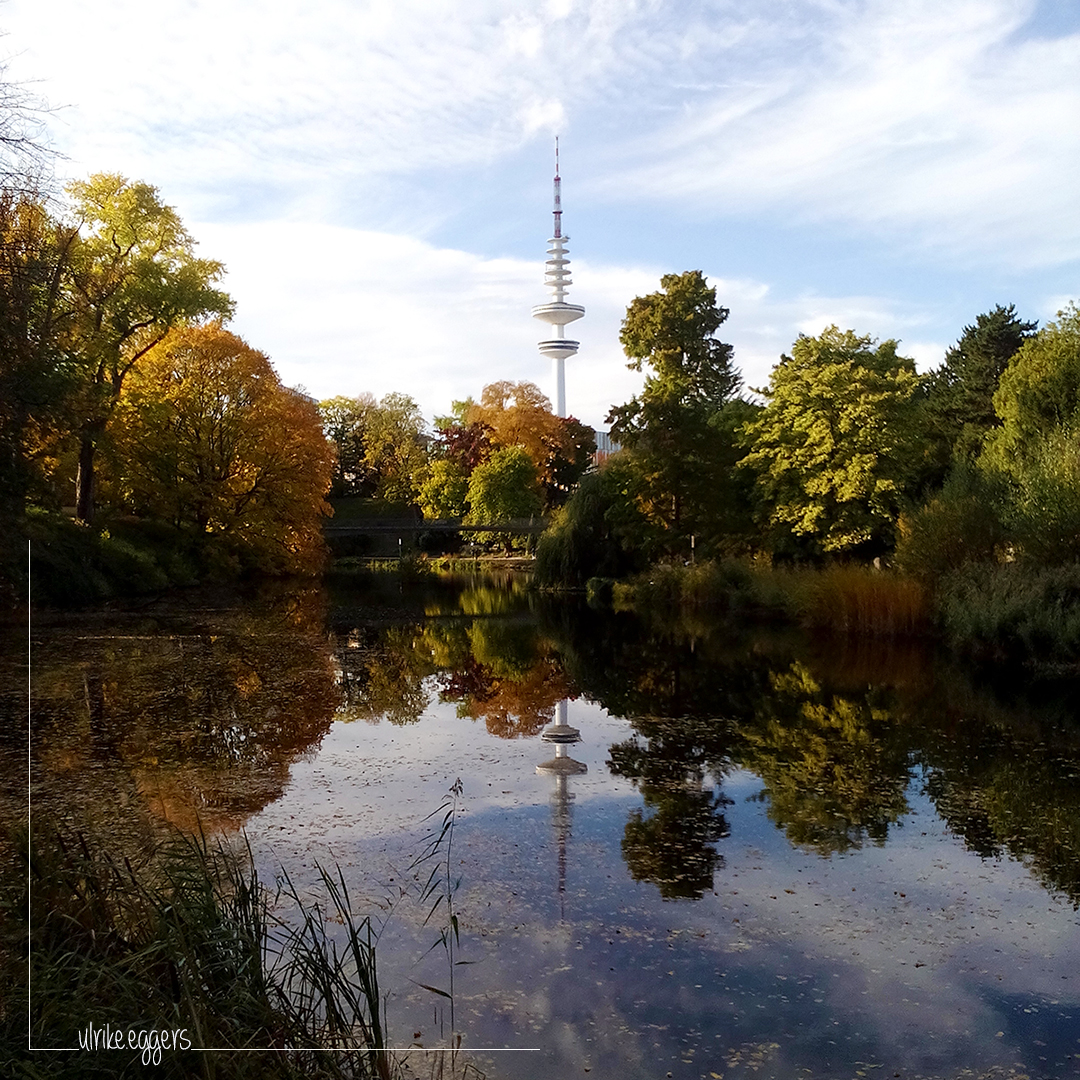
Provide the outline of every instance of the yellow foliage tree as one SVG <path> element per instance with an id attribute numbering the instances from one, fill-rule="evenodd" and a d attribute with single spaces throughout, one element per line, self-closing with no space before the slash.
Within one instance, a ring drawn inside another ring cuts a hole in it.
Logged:
<path id="1" fill-rule="evenodd" d="M 300 392 L 283 387 L 267 357 L 215 322 L 206 326 L 174 330 L 130 372 L 109 428 L 112 483 L 119 503 L 132 512 L 166 522 L 239 558 L 242 565 L 276 574 L 316 570 L 322 558 L 321 517 L 330 511 L 324 499 L 332 476 L 334 451 L 324 436 L 316 404 Z"/>

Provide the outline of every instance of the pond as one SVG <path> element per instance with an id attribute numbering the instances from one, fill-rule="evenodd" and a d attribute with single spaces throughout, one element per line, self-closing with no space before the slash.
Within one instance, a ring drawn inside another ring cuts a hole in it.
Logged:
<path id="1" fill-rule="evenodd" d="M 31 799 L 34 813 L 108 828 L 119 844 L 146 845 L 162 822 L 245 834 L 267 879 L 283 868 L 301 889 L 315 888 L 318 865 L 339 865 L 358 909 L 378 916 L 380 976 L 395 1046 L 462 1047 L 487 1077 L 1080 1077 L 1080 720 L 1074 686 L 1024 687 L 1007 673 L 970 674 L 918 644 L 875 645 L 702 620 L 645 619 L 536 595 L 514 578 L 404 580 L 386 573 L 349 583 L 260 595 L 238 603 L 203 598 L 38 622 L 33 626 Z M 0 709 L 14 717 L 25 694 L 25 670 L 11 662 Z M 6 735 L 5 813 L 19 807 L 17 748 Z M 441 830 L 437 851 L 416 862 Z"/>

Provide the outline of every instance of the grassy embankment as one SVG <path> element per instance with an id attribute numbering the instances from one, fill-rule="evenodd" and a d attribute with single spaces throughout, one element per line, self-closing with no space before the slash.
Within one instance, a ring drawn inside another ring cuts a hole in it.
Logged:
<path id="1" fill-rule="evenodd" d="M 272 916 L 270 898 L 247 854 L 177 834 L 141 865 L 112 853 L 107 844 L 51 833 L 22 844 L 22 884 L 5 883 L 2 950 L 5 993 L 1 1022 L 8 1047 L 46 1047 L 76 1048 L 90 1027 L 185 1033 L 163 1054 L 154 1075 L 240 1077 L 390 1077 L 392 1063 L 378 1048 L 386 1046 L 371 923 L 353 915 L 343 878 L 323 872 L 327 908 L 300 899 L 287 881 L 286 898 L 298 916 L 289 927 Z M 140 1050 L 37 1054 L 14 1050 L 13 1073 L 30 1077 L 107 1075 L 139 1063 Z M 326 919 L 344 926 L 343 946 L 337 948 L 327 937 Z M 203 1054 L 197 1047 L 236 1048 L 244 1053 Z M 351 1052 L 325 1053 L 323 1047 L 350 1048 Z"/>

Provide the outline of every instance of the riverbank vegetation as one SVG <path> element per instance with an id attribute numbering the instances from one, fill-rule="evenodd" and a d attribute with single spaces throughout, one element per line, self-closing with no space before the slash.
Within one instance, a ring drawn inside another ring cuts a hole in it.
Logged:
<path id="1" fill-rule="evenodd" d="M 262 883 L 248 851 L 180 833 L 167 835 L 144 857 L 120 855 L 114 838 L 105 844 L 88 833 L 33 832 L 19 853 L 23 872 L 5 883 L 2 959 L 6 990 L 0 1020 L 9 1046 L 56 1047 L 67 1051 L 42 1056 L 18 1050 L 8 1066 L 25 1077 L 115 1075 L 118 1067 L 160 1076 L 388 1078 L 399 1073 L 388 1053 L 371 922 L 353 912 L 344 878 L 322 870 L 322 899 L 303 899 L 286 877 L 282 900 L 292 914 L 288 923 L 275 913 L 275 894 Z M 115 1032 L 138 1023 L 137 1045 L 94 1050 L 93 1033 Z M 327 934 L 327 920 L 343 927 L 339 941 Z M 211 1067 L 203 1046 L 216 1048 Z"/>
<path id="2" fill-rule="evenodd" d="M 801 336 L 773 370 L 767 388 L 742 396 L 732 350 L 711 338 L 728 314 L 698 272 L 664 277 L 661 291 L 631 303 L 621 334 L 631 367 L 648 367 L 642 394 L 610 413 L 622 450 L 581 483 L 539 543 L 535 576 L 544 588 L 579 588 L 623 606 L 671 605 L 747 611 L 841 631 L 884 636 L 937 633 L 961 651 L 982 659 L 1010 657 L 1075 668 L 1080 651 L 1080 309 L 1072 303 L 1041 330 L 1000 305 L 968 326 L 939 369 L 922 376 L 897 344 L 830 327 L 816 337 Z"/>

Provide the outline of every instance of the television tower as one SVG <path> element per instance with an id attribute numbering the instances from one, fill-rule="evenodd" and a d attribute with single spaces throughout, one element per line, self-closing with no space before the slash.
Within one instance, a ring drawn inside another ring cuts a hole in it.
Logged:
<path id="1" fill-rule="evenodd" d="M 569 273 L 569 260 L 566 247 L 569 237 L 562 235 L 561 220 L 561 181 L 559 170 L 558 141 L 556 136 L 555 153 L 554 199 L 554 236 L 549 239 L 548 253 L 550 257 L 546 262 L 545 285 L 551 289 L 552 302 L 532 307 L 532 316 L 552 325 L 552 337 L 537 344 L 542 355 L 552 358 L 556 387 L 556 415 L 566 417 L 564 359 L 577 354 L 580 342 L 564 337 L 564 329 L 567 324 L 583 317 L 585 312 L 584 307 L 564 302 L 567 288 L 572 282 Z"/>

